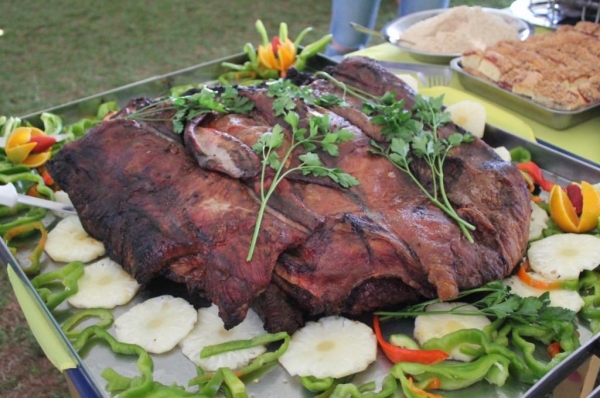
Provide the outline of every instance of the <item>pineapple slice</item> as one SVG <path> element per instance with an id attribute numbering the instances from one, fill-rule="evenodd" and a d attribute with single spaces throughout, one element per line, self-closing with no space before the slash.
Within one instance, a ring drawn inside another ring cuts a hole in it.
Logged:
<path id="1" fill-rule="evenodd" d="M 68 298 L 69 304 L 77 308 L 105 308 L 110 309 L 116 306 L 127 304 L 136 294 L 140 286 L 135 279 L 125 272 L 120 265 L 108 258 L 104 258 L 85 267 L 83 276 L 78 281 L 78 292 L 74 295 Z"/>
<path id="2" fill-rule="evenodd" d="M 368 365 L 375 361 L 377 353 L 377 339 L 371 328 L 362 323 L 337 316 L 323 317 L 317 322 L 309 322 L 292 336 L 288 349 L 278 360 L 291 376 L 313 376 L 317 378 L 339 378 L 357 373 L 366 369 Z"/>
<path id="3" fill-rule="evenodd" d="M 86 263 L 103 256 L 106 252 L 103 243 L 89 236 L 82 226 L 79 217 L 75 216 L 70 216 L 60 221 L 48 234 L 47 240 L 44 248 L 46 252 L 54 261 L 61 262 L 65 262 L 80 261 Z"/>
<path id="4" fill-rule="evenodd" d="M 133 307 L 116 319 L 114 323 L 117 341 L 139 345 L 150 353 L 160 354 L 171 350 L 192 330 L 198 319 L 197 313 L 193 306 L 183 299 L 165 295 L 150 299 Z"/>
<path id="5" fill-rule="evenodd" d="M 61 203 L 73 206 L 73 205 L 68 195 L 65 191 L 60 190 L 55 192 L 55 201 Z M 56 210 L 52 210 L 52 212 L 56 217 L 61 218 L 65 218 L 71 215 L 71 213 L 68 213 Z"/>
<path id="6" fill-rule="evenodd" d="M 578 292 L 563 289 L 549 290 L 550 306 L 566 308 L 578 313 L 584 305 L 584 301 Z M 511 288 L 511 292 L 521 297 L 540 297 L 545 291 L 545 290 L 534 288 L 526 284 L 516 276 L 511 276 L 503 280 L 503 283 Z"/>
<path id="7" fill-rule="evenodd" d="M 535 203 L 531 201 L 532 212 L 530 218 L 529 235 L 528 240 L 530 241 L 538 239 L 542 237 L 542 233 L 544 229 L 548 227 L 548 223 L 549 217 L 545 210 L 543 209 Z"/>
<path id="8" fill-rule="evenodd" d="M 262 321 L 254 311 L 249 310 L 244 321 L 230 330 L 226 330 L 222 321 L 218 314 L 218 307 L 214 304 L 207 308 L 203 308 L 198 311 L 198 322 L 194 328 L 179 344 L 184 355 L 196 365 L 207 371 L 216 371 L 223 366 L 232 369 L 237 369 L 247 365 L 250 361 L 266 351 L 265 346 L 258 346 L 219 354 L 206 358 L 200 358 L 200 352 L 206 346 L 219 344 L 235 340 L 243 340 L 250 339 L 258 335 L 268 333 L 264 330 Z"/>
<path id="9" fill-rule="evenodd" d="M 461 127 L 466 131 L 477 137 L 482 138 L 484 134 L 486 119 L 487 115 L 484 107 L 480 102 L 469 100 L 464 100 L 455 103 L 447 107 L 445 111 L 450 113 L 452 122 Z"/>
<path id="10" fill-rule="evenodd" d="M 396 76 L 399 78 L 411 88 L 414 92 L 418 92 L 419 87 L 417 79 L 412 75 L 408 74 L 397 74 Z"/>
<path id="11" fill-rule="evenodd" d="M 430 315 L 420 315 L 415 318 L 414 336 L 417 341 L 422 345 L 429 340 L 435 338 L 440 338 L 455 331 L 463 329 L 477 329 L 482 330 L 492 322 L 484 315 L 466 315 L 444 314 L 432 314 Z M 460 302 L 439 302 L 427 306 L 425 310 L 429 312 L 440 311 L 449 311 L 456 307 L 461 306 L 460 312 L 478 312 L 477 308 L 471 305 Z M 461 345 L 448 352 L 451 358 L 460 361 L 469 362 L 475 358 L 461 352 Z"/>
<path id="12" fill-rule="evenodd" d="M 509 151 L 506 147 L 502 146 L 494 148 L 494 150 L 499 157 L 503 160 L 507 162 L 511 162 L 512 159 Z"/>
<path id="13" fill-rule="evenodd" d="M 553 235 L 532 243 L 527 253 L 532 270 L 551 280 L 573 279 L 577 279 L 583 270 L 592 270 L 600 265 L 600 238 L 586 234 L 577 234 L 568 233 Z"/>

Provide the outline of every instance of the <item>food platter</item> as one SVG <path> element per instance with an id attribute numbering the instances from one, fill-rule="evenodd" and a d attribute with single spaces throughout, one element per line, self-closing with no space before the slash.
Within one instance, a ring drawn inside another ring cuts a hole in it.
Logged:
<path id="1" fill-rule="evenodd" d="M 419 50 L 403 44 L 399 40 L 405 31 L 417 23 L 432 17 L 440 15 L 448 11 L 447 9 L 434 9 L 410 14 L 392 21 L 385 25 L 382 31 L 383 35 L 389 38 L 388 41 L 411 55 L 415 59 L 423 62 L 441 64 L 447 64 L 453 59 L 461 55 L 458 53 L 435 53 Z M 511 25 L 518 27 L 519 40 L 525 40 L 529 35 L 533 33 L 533 26 L 521 19 L 516 17 L 510 13 L 496 9 L 488 8 L 482 8 L 484 12 L 500 16 Z"/>
<path id="2" fill-rule="evenodd" d="M 58 326 L 69 316 L 69 307 L 65 304 L 57 308 L 53 315 L 45 308 L 40 297 L 19 265 L 26 261 L 28 251 L 20 251 L 15 258 L 2 240 L 0 247 L 0 257 L 9 269 L 9 277 L 30 324 L 46 353 L 60 369 L 74 369 L 73 373 L 86 397 L 99 397 L 110 396 L 105 388 L 105 383 L 100 374 L 107 367 L 113 367 L 117 372 L 130 377 L 137 374 L 135 360 L 114 354 L 105 343 L 94 344 L 78 354 Z M 121 106 L 130 98 L 143 95 L 156 96 L 165 94 L 173 86 L 211 81 L 221 72 L 220 65 L 223 59 L 154 78 L 48 110 L 61 116 L 68 122 L 88 114 L 101 103 L 116 100 Z M 504 145 L 509 148 L 521 146 L 529 150 L 541 167 L 547 171 L 548 177 L 560 182 L 583 180 L 600 181 L 600 169 L 581 162 L 567 155 L 488 125 L 486 129 L 485 140 L 492 146 Z M 309 397 L 313 395 L 302 387 L 297 379 L 290 377 L 280 366 L 252 380 L 246 380 L 250 397 Z M 197 374 L 193 364 L 183 356 L 178 349 L 166 354 L 153 356 L 155 380 L 167 385 L 174 383 L 184 385 Z M 562 370 L 563 364 L 549 374 L 550 382 L 541 390 L 536 386 L 532 387 L 510 380 L 501 390 L 485 383 L 479 383 L 469 388 L 446 394 L 449 397 L 467 396 L 520 397 L 535 391 L 537 395 L 549 392 L 560 380 L 550 376 Z M 380 353 L 378 361 L 352 380 L 357 384 L 374 380 L 379 382 L 388 372 L 391 365 Z M 412 329 L 412 321 L 389 323 L 383 333 L 406 332 Z M 150 296 L 153 292 L 140 293 L 132 303 L 114 310 L 116 317 L 132 306 Z M 599 336 L 594 338 L 584 325 L 580 329 L 582 343 L 597 344 Z M 316 57 L 310 66 L 314 69 L 321 69 L 330 63 L 329 59 Z M 45 257 L 43 264 L 44 272 L 55 270 L 58 266 Z M 242 54 L 225 59 L 229 62 L 238 62 L 246 60 Z M 564 367 L 579 363 L 580 357 L 573 356 L 573 362 L 569 359 L 564 362 Z M 38 114 L 27 116 L 32 123 L 38 123 Z M 44 222 L 51 227 L 55 220 L 49 215 Z"/>

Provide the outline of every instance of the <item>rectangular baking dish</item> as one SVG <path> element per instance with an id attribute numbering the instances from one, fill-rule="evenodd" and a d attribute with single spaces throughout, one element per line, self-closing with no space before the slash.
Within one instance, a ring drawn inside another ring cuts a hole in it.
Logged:
<path id="1" fill-rule="evenodd" d="M 563 130 L 588 120 L 596 116 L 600 115 L 600 103 L 592 105 L 573 111 L 565 111 L 552 109 L 541 105 L 526 97 L 515 94 L 502 88 L 490 81 L 480 77 L 475 76 L 462 68 L 461 63 L 461 57 L 452 60 L 450 64 L 452 70 L 456 71 L 459 81 L 463 87 L 475 93 L 487 98 L 538 122 L 554 129 L 559 130 Z"/>
<path id="2" fill-rule="evenodd" d="M 16 257 L 11 254 L 4 241 L 0 239 L 0 259 L 8 268 L 9 277 L 30 326 L 47 355 L 57 368 L 65 372 L 78 397 L 109 397 L 105 381 L 100 375 L 103 369 L 111 367 L 121 374 L 132 376 L 137 374 L 134 357 L 116 356 L 105 344 L 90 344 L 80 353 L 76 352 L 58 325 L 73 312 L 67 305 L 60 306 L 54 315 L 45 308 L 42 300 L 19 265 L 27 259 L 28 251 L 19 251 Z M 242 54 L 203 64 L 165 75 L 156 77 L 47 110 L 61 116 L 67 122 L 74 121 L 86 115 L 93 114 L 100 103 L 114 100 L 123 106 L 131 97 L 164 95 L 172 86 L 213 81 L 223 71 L 220 66 L 221 61 L 242 62 L 246 59 Z M 528 386 L 511 379 L 500 389 L 483 382 L 462 390 L 446 393 L 445 397 L 538 397 L 550 393 L 562 380 L 591 356 L 600 351 L 600 335 L 592 336 L 589 330 L 584 326 L 580 327 L 582 347 L 535 385 Z M 509 147 L 522 146 L 529 150 L 538 164 L 545 170 L 547 177 L 562 182 L 577 180 L 600 181 L 600 169 L 558 151 L 524 139 L 488 125 L 484 138 L 492 147 L 501 146 Z M 291 378 L 282 367 L 275 367 L 255 381 L 247 382 L 249 396 L 265 398 L 293 397 L 309 397 L 314 396 L 301 386 L 297 378 Z M 175 383 L 185 386 L 196 374 L 195 366 L 176 349 L 164 355 L 153 355 L 155 380 L 167 385 Z M 376 363 L 354 378 L 353 382 L 359 384 L 373 380 L 380 381 L 389 371 L 391 364 L 380 354 Z M 411 333 L 413 321 L 404 320 L 383 325 L 385 333 Z M 325 57 L 316 57 L 309 67 L 318 70 L 334 63 Z M 116 308 L 113 313 L 117 316 L 144 299 L 144 294 L 140 294 L 126 306 Z M 46 257 L 43 262 L 44 273 L 58 268 Z M 25 116 L 33 123 L 37 123 L 40 113 Z M 48 225 L 53 222 L 53 215 L 49 215 L 45 221 Z"/>

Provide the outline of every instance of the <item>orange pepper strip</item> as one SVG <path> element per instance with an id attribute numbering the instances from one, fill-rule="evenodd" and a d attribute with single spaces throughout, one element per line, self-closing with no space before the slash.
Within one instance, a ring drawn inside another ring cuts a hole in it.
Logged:
<path id="1" fill-rule="evenodd" d="M 559 341 L 555 341 L 548 346 L 547 351 L 551 358 L 553 358 L 562 351 L 562 349 Z"/>
<path id="2" fill-rule="evenodd" d="M 41 173 L 41 174 L 41 175 L 44 181 L 44 183 L 45 185 L 50 187 L 50 186 L 54 185 L 55 181 L 54 180 L 47 170 L 44 167 Z"/>
<path id="3" fill-rule="evenodd" d="M 287 69 L 294 63 L 296 56 L 296 49 L 293 42 L 288 38 L 278 47 L 277 52 L 278 58 L 280 63 L 279 68 L 282 77 L 285 77 Z"/>
<path id="4" fill-rule="evenodd" d="M 424 390 L 419 388 L 414 384 L 413 379 L 414 378 L 410 377 L 408 379 L 408 387 L 411 391 L 411 392 L 417 396 L 421 397 L 430 398 L 443 398 L 441 395 L 430 393 Z M 437 379 L 439 385 L 439 379 L 435 378 L 433 379 Z M 429 383 L 428 386 L 429 388 Z"/>
<path id="5" fill-rule="evenodd" d="M 4 234 L 3 238 L 7 245 L 15 237 L 22 234 L 36 229 L 40 231 L 41 235 L 40 239 L 34 250 L 30 254 L 28 257 L 31 262 L 29 266 L 23 268 L 23 271 L 30 276 L 38 274 L 40 270 L 40 258 L 43 253 L 47 238 L 47 233 L 46 229 L 41 221 L 35 221 L 16 226 L 10 229 Z"/>
<path id="6" fill-rule="evenodd" d="M 529 272 L 531 268 L 527 259 L 522 264 L 517 273 L 518 278 L 524 283 L 534 288 L 544 290 L 550 290 L 569 289 L 571 290 L 576 289 L 578 280 L 548 280 L 537 278 L 530 273 Z"/>
<path id="7" fill-rule="evenodd" d="M 387 358 L 394 363 L 403 362 L 409 362 L 425 364 L 434 364 L 443 361 L 449 357 L 448 354 L 440 350 L 421 350 L 409 349 L 396 346 L 384 340 L 381 331 L 378 316 L 374 316 L 373 325 L 376 336 L 379 344 Z"/>
<path id="8" fill-rule="evenodd" d="M 258 55 L 260 63 L 267 69 L 273 69 L 277 70 L 279 65 L 276 58 L 271 44 L 264 46 L 260 45 L 258 48 Z"/>
<path id="9" fill-rule="evenodd" d="M 429 380 L 427 386 L 424 388 L 427 390 L 432 389 L 436 389 L 440 388 L 441 384 L 439 378 L 434 376 Z"/>

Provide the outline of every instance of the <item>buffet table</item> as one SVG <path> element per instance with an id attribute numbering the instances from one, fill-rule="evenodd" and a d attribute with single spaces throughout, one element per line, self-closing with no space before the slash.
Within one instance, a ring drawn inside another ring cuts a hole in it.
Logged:
<path id="1" fill-rule="evenodd" d="M 596 117 L 583 123 L 564 130 L 556 130 L 541 124 L 525 116 L 508 109 L 495 103 L 494 106 L 519 118 L 529 126 L 538 142 L 567 152 L 589 162 L 600 164 L 600 117 Z M 351 54 L 366 56 L 375 59 L 389 61 L 417 63 L 421 63 L 399 48 L 391 44 L 386 43 L 368 48 Z M 455 73 L 449 86 L 465 93 L 470 97 L 474 97 L 484 103 L 492 103 L 492 101 L 472 93 L 467 92 L 460 83 Z"/>

